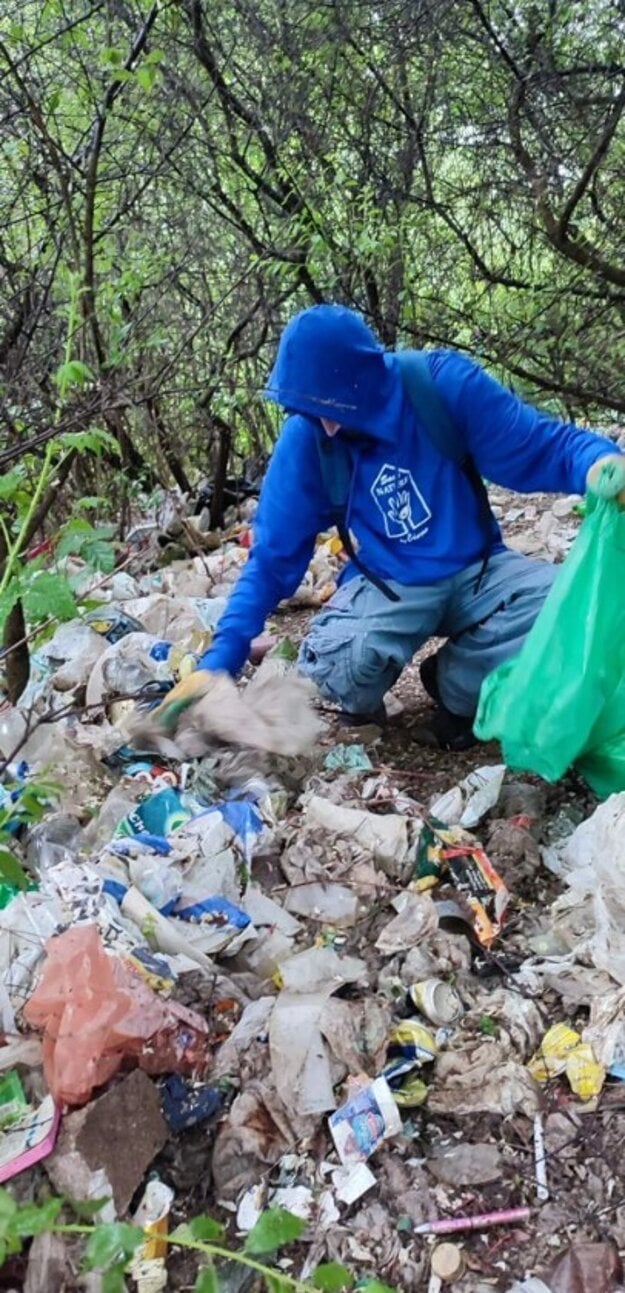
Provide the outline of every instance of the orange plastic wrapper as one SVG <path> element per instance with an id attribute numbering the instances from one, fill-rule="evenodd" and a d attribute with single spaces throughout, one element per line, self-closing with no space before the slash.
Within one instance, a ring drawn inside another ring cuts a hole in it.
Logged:
<path id="1" fill-rule="evenodd" d="M 43 1049 L 44 1071 L 48 1088 L 57 1101 L 76 1106 L 87 1103 L 94 1089 L 107 1082 L 128 1059 L 150 1074 L 178 1072 L 187 1075 L 205 1076 L 210 1062 L 208 1025 L 198 1013 L 158 996 L 124 961 L 106 952 L 96 925 L 83 925 L 72 928 L 47 942 L 47 957 L 40 981 L 23 1012 L 29 1025 L 44 1030 Z"/>

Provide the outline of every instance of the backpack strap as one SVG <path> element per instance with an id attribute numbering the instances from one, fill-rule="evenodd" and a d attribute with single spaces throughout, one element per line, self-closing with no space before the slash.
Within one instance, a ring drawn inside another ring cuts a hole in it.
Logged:
<path id="1" fill-rule="evenodd" d="M 485 484 L 469 451 L 460 427 L 453 418 L 438 389 L 432 376 L 426 352 L 404 350 L 396 354 L 404 386 L 414 409 L 418 413 L 430 441 L 441 454 L 458 465 L 467 478 L 477 499 L 479 519 L 486 541 L 493 531 L 493 517 Z"/>
<path id="2" fill-rule="evenodd" d="M 426 351 L 405 350 L 395 353 L 405 390 L 431 443 L 443 456 L 455 463 L 463 471 L 471 486 L 477 501 L 479 522 L 484 534 L 484 543 L 482 567 L 476 581 L 477 593 L 487 567 L 494 521 L 485 484 L 469 451 L 461 429 L 443 400 L 432 376 Z M 329 438 L 320 426 L 317 432 L 317 444 L 323 485 L 331 505 L 332 522 L 336 527 L 345 551 L 358 570 L 392 601 L 397 602 L 401 599 L 385 582 L 366 568 L 355 551 L 346 521 L 353 467 L 348 445 L 339 437 Z"/>
<path id="3" fill-rule="evenodd" d="M 336 527 L 343 547 L 348 557 L 359 572 L 379 589 L 389 601 L 398 602 L 400 597 L 385 581 L 370 571 L 360 559 L 354 547 L 347 523 L 347 513 L 352 480 L 353 466 L 348 445 L 337 437 L 331 438 L 319 427 L 317 433 L 317 445 L 322 479 L 325 491 L 331 505 L 332 522 Z"/>

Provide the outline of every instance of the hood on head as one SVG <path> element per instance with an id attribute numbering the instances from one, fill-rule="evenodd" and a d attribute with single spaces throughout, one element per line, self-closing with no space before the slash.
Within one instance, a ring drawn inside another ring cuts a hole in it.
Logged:
<path id="1" fill-rule="evenodd" d="M 389 416 L 389 407 L 397 393 L 398 381 L 390 359 L 373 333 L 357 313 L 340 305 L 319 305 L 303 311 L 291 320 L 282 334 L 275 363 L 264 395 L 290 412 L 337 421 L 344 427 L 375 435 L 381 431 Z"/>

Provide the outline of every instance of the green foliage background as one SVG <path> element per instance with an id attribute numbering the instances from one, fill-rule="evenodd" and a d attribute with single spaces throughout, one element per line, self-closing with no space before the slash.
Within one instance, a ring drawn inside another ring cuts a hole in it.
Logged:
<path id="1" fill-rule="evenodd" d="M 82 431 L 97 421 L 118 446 L 93 463 L 77 453 L 69 480 L 69 492 L 104 492 L 120 464 L 133 483 L 187 485 L 235 450 L 257 456 L 275 434 L 274 414 L 258 398 L 280 329 L 291 312 L 314 301 L 341 300 L 362 310 L 387 344 L 457 345 L 478 356 L 518 389 L 556 409 L 608 422 L 625 409 L 622 381 L 625 274 L 623 200 L 625 57 L 621 4 L 608 2 L 473 0 L 160 0 L 152 5 L 134 0 L 0 0 L 0 365 L 0 439 L 5 452 L 50 432 L 62 403 L 63 430 Z M 71 372 L 64 363 L 71 300 L 79 303 L 71 339 Z"/>

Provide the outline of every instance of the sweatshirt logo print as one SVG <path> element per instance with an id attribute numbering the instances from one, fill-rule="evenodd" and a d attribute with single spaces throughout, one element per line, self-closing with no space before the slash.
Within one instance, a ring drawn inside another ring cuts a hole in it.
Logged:
<path id="1" fill-rule="evenodd" d="M 387 536 L 402 543 L 410 543 L 423 537 L 427 532 L 432 514 L 417 486 L 410 471 L 385 463 L 380 470 L 371 488 L 371 494 L 382 515 Z"/>

